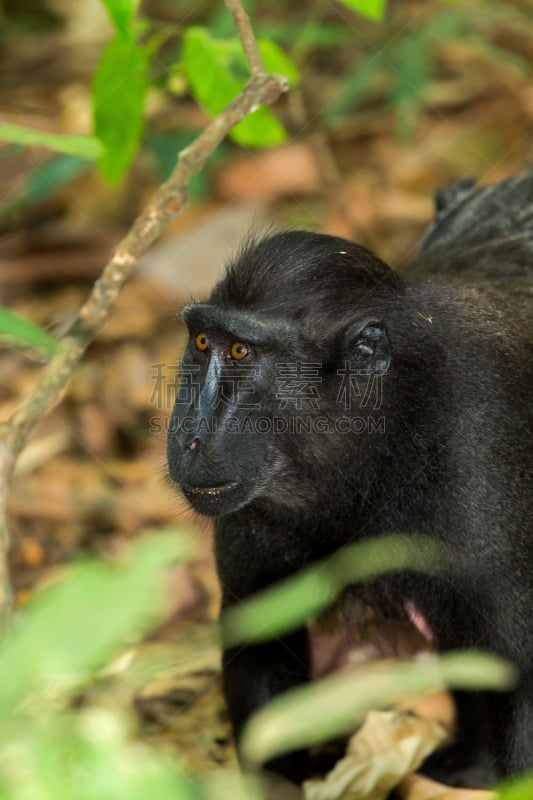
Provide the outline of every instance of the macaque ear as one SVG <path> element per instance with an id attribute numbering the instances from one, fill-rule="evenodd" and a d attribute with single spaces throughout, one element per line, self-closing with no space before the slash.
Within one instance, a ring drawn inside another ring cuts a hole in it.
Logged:
<path id="1" fill-rule="evenodd" d="M 347 349 L 351 360 L 357 362 L 361 368 L 372 372 L 383 373 L 389 368 L 391 360 L 391 345 L 385 325 L 379 320 L 375 318 L 367 318 L 359 321 L 349 328 L 347 332 Z"/>

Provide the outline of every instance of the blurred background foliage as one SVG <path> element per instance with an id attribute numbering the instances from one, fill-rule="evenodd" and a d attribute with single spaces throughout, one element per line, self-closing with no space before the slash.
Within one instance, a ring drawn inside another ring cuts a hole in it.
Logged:
<path id="1" fill-rule="evenodd" d="M 271 109 L 259 111 L 235 131 L 191 185 L 191 205 L 146 257 L 73 379 L 63 402 L 43 424 L 17 466 L 9 507 L 13 540 L 11 559 L 17 603 L 28 614 L 15 624 L 29 633 L 6 651 L 0 669 L 15 677 L 2 703 L 22 702 L 1 727 L 0 794 L 5 798 L 142 797 L 188 797 L 249 796 L 257 791 L 235 783 L 235 760 L 219 686 L 219 651 L 214 623 L 219 601 L 212 563 L 209 525 L 192 518 L 164 481 L 164 431 L 175 393 L 176 364 L 185 335 L 176 317 L 181 303 L 206 294 L 241 237 L 250 227 L 299 226 L 352 237 L 399 268 L 409 261 L 432 214 L 432 194 L 437 185 L 472 174 L 489 183 L 527 168 L 533 156 L 533 8 L 528 0 L 362 0 L 246 1 L 268 67 L 288 75 L 294 88 Z M 168 176 L 179 153 L 243 84 L 247 74 L 230 16 L 220 0 L 144 0 L 136 11 L 130 0 L 0 0 L 0 420 L 7 418 L 28 392 L 118 240 L 161 180 Z M 119 563 L 142 531 L 186 521 L 195 531 L 195 547 L 186 554 L 153 539 L 153 561 L 143 568 L 133 550 L 131 578 L 106 590 L 106 573 L 76 580 L 81 590 L 53 605 L 40 607 L 41 587 L 53 584 L 66 563 L 98 555 Z M 352 647 L 360 661 L 380 655 L 410 655 L 420 644 L 404 618 L 390 623 L 366 618 Z M 334 667 L 334 638 L 321 632 L 317 639 L 317 673 L 324 674 Z M 145 617 L 135 589 L 151 600 L 146 578 L 166 588 L 166 602 Z M 301 614 L 317 611 L 314 583 L 297 589 Z M 40 614 L 38 627 L 45 638 L 33 636 L 32 613 Z M 508 798 L 528 797 L 527 789 L 512 788 Z M 40 724 L 28 726 L 26 713 L 39 713 Z M 389 680 L 403 686 L 392 664 Z M 53 704 L 42 713 L 42 697 Z"/>

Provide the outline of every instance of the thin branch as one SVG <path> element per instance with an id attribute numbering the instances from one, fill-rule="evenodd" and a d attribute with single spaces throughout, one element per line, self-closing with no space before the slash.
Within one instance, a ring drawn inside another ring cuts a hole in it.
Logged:
<path id="1" fill-rule="evenodd" d="M 79 311 L 70 328 L 59 343 L 56 353 L 44 370 L 38 383 L 30 396 L 15 412 L 8 422 L 4 446 L 15 455 L 24 447 L 35 424 L 55 406 L 67 385 L 73 369 L 79 361 L 87 346 L 105 323 L 111 306 L 142 255 L 168 225 L 183 209 L 187 201 L 187 185 L 230 130 L 260 105 L 272 103 L 288 88 L 286 82 L 278 76 L 263 75 L 252 77 L 237 98 L 215 118 L 191 145 L 180 153 L 176 167 L 168 180 L 161 185 L 149 204 L 134 222 L 130 230 L 118 245 L 113 256 L 96 282 L 88 299 Z"/>
<path id="2" fill-rule="evenodd" d="M 264 64 L 251 24 L 249 17 L 239 0 L 225 0 L 227 6 L 231 13 L 241 41 L 252 75 L 265 74 L 266 70 Z"/>
<path id="3" fill-rule="evenodd" d="M 147 207 L 134 222 L 130 230 L 119 244 L 71 326 L 59 343 L 55 354 L 44 370 L 33 392 L 6 423 L 0 424 L 0 617 L 6 618 L 10 612 L 11 594 L 7 562 L 9 540 L 6 516 L 7 493 L 17 456 L 27 443 L 38 422 L 52 410 L 62 397 L 72 374 L 89 344 L 98 333 L 106 321 L 112 305 L 140 258 L 168 225 L 183 209 L 187 202 L 187 185 L 231 129 L 261 105 L 273 103 L 288 87 L 288 82 L 282 76 L 265 74 L 249 20 L 238 0 L 227 0 L 227 4 L 233 15 L 253 74 L 239 96 L 211 122 L 191 145 L 180 153 L 175 169 L 169 179 L 162 184 Z"/>

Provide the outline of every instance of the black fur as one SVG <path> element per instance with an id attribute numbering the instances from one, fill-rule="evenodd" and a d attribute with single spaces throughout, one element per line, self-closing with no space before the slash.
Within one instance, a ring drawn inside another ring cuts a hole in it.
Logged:
<path id="1" fill-rule="evenodd" d="M 224 608 L 358 539 L 394 531 L 434 537 L 444 542 L 452 556 L 450 572 L 439 579 L 409 575 L 390 579 L 400 602 L 410 600 L 425 614 L 440 649 L 478 647 L 511 658 L 521 673 L 520 687 L 511 695 L 472 695 L 463 706 L 464 722 L 485 735 L 502 776 L 533 769 L 533 641 L 532 332 L 530 302 L 533 268 L 533 174 L 483 190 L 464 182 L 438 196 L 436 223 L 425 237 L 419 258 L 400 276 L 364 248 L 338 238 L 296 231 L 247 242 L 205 304 L 189 306 L 183 314 L 192 336 L 184 357 L 185 369 L 197 375 L 199 390 L 175 404 L 168 440 L 169 474 L 196 510 L 216 517 L 216 554 Z M 302 629 L 281 640 L 224 653 L 224 688 L 236 736 L 250 713 L 276 694 L 310 679 L 307 634 Z M 316 364 L 310 377 L 316 391 L 300 402 L 280 379 L 285 364 Z M 346 365 L 382 387 L 380 397 L 364 399 L 364 385 L 346 410 L 340 382 Z M 305 774 L 305 755 L 292 754 L 271 764 L 271 769 L 297 781 Z M 269 421 L 303 418 L 311 429 L 260 433 L 255 427 L 259 418 Z M 235 340 L 247 344 L 250 353 L 240 362 L 231 359 L 230 347 Z M 335 430 L 339 420 L 358 418 L 358 431 Z M 200 331 L 209 337 L 209 350 L 200 352 L 193 342 Z"/>

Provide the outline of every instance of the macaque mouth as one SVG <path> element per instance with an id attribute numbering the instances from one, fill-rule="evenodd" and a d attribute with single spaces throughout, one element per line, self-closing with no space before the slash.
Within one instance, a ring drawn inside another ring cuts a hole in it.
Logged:
<path id="1" fill-rule="evenodd" d="M 191 486 L 186 484 L 182 484 L 182 488 L 185 493 L 198 496 L 219 496 L 228 494 L 238 488 L 239 483 L 235 481 L 233 481 L 217 486 Z"/>

